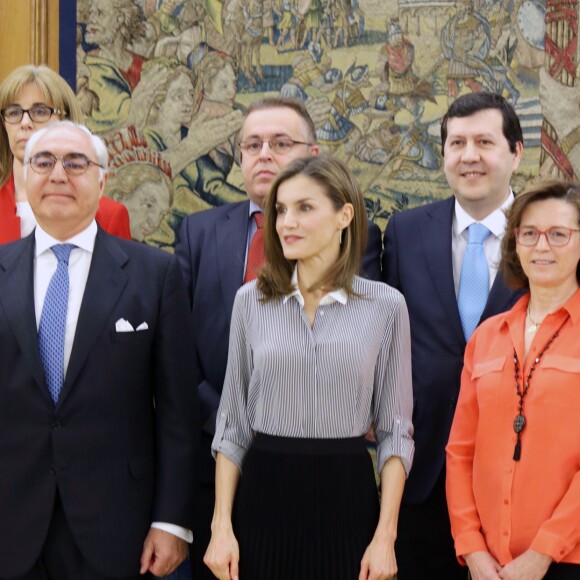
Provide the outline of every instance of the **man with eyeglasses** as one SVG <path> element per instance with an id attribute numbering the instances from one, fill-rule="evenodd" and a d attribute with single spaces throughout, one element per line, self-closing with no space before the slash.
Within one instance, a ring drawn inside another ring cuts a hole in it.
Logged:
<path id="1" fill-rule="evenodd" d="M 445 176 L 454 195 L 450 198 L 394 215 L 389 221 L 384 238 L 383 269 L 384 281 L 400 290 L 406 298 L 411 323 L 414 406 L 413 416 L 415 448 L 413 467 L 407 481 L 400 512 L 396 548 L 399 580 L 433 578 L 465 580 L 467 571 L 458 563 L 451 534 L 445 491 L 445 450 L 456 406 L 466 343 L 479 323 L 489 317 L 510 308 L 521 294 L 508 289 L 498 272 L 501 242 L 506 226 L 505 210 L 514 201 L 509 180 L 522 159 L 523 135 L 517 115 L 512 106 L 499 95 L 482 92 L 463 95 L 455 101 L 442 119 L 441 137 Z"/>
<path id="2" fill-rule="evenodd" d="M 272 182 L 278 173 L 294 159 L 319 153 L 314 124 L 302 101 L 281 97 L 268 97 L 251 104 L 246 113 L 240 136 L 241 171 L 248 200 L 191 215 L 184 219 L 176 252 L 180 260 L 189 290 L 193 316 L 196 352 L 200 365 L 202 380 L 198 387 L 201 413 L 202 435 L 201 465 L 199 470 L 201 479 L 201 489 L 192 559 L 193 577 L 209 579 L 214 577 L 202 560 L 210 538 L 210 525 L 213 513 L 215 464 L 210 449 L 215 429 L 215 420 L 226 370 L 231 313 L 236 292 L 245 282 L 254 278 L 263 260 L 263 240 L 260 248 L 262 210 Z M 369 239 L 363 262 L 364 275 L 372 279 L 380 279 L 380 229 L 374 224 L 369 223 Z"/>
<path id="3" fill-rule="evenodd" d="M 34 132 L 59 120 L 66 119 L 82 123 L 82 113 L 74 93 L 63 78 L 45 66 L 26 65 L 13 70 L 0 85 L 0 243 L 7 243 L 28 235 L 35 228 L 35 219 L 27 200 L 23 164 L 24 151 L 27 141 Z M 103 196 L 100 200 L 96 218 L 99 225 L 106 231 L 127 239 L 131 238 L 129 215 L 125 206 L 118 202 Z"/>
<path id="4" fill-rule="evenodd" d="M 30 236 L 0 247 L 0 431 L 2 435 L 0 455 L 0 577 L 21 580 L 73 579 L 91 580 L 152 578 L 169 574 L 186 556 L 186 545 L 191 538 L 197 418 L 196 399 L 197 368 L 190 355 L 193 348 L 187 293 L 177 259 L 159 250 L 107 234 L 96 225 L 95 216 L 107 178 L 107 152 L 104 143 L 84 127 L 61 121 L 32 135 L 24 154 L 28 197 L 38 225 Z"/>

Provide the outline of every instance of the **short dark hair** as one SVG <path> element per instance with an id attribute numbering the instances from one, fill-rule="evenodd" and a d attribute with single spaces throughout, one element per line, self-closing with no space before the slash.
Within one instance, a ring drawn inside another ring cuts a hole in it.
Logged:
<path id="1" fill-rule="evenodd" d="M 524 142 L 522 130 L 519 119 L 514 109 L 510 103 L 504 99 L 501 95 L 489 92 L 477 92 L 463 95 L 453 102 L 442 119 L 441 126 L 441 145 L 443 156 L 445 144 L 447 137 L 447 128 L 449 119 L 454 118 L 468 117 L 482 110 L 495 109 L 501 112 L 503 119 L 503 133 L 509 144 L 510 150 L 513 154 L 517 152 L 517 142 Z"/>
<path id="2" fill-rule="evenodd" d="M 338 211 L 348 203 L 352 204 L 354 211 L 353 219 L 343 231 L 343 236 L 338 259 L 315 283 L 309 290 L 322 289 L 329 291 L 340 287 L 353 296 L 352 283 L 359 271 L 363 253 L 366 246 L 368 225 L 363 193 L 355 178 L 343 162 L 335 158 L 323 155 L 300 158 L 293 161 L 280 172 L 273 183 L 265 205 L 264 239 L 266 264 L 258 276 L 258 289 L 263 293 L 265 301 L 286 295 L 292 291 L 291 280 L 295 265 L 295 261 L 288 260 L 284 255 L 280 240 L 276 231 L 277 213 L 276 209 L 278 188 L 285 182 L 296 176 L 301 175 L 311 178 L 323 187 L 335 210 Z"/>
<path id="3" fill-rule="evenodd" d="M 558 199 L 568 203 L 571 207 L 576 209 L 578 221 L 580 226 L 580 185 L 566 181 L 551 179 L 541 179 L 533 182 L 521 193 L 516 196 L 514 201 L 507 213 L 506 231 L 501 244 L 501 259 L 499 270 L 505 281 L 511 288 L 518 289 L 529 288 L 529 281 L 522 268 L 516 249 L 515 229 L 520 226 L 523 213 L 531 204 L 550 199 Z M 580 261 L 576 271 L 577 282 L 580 282 Z"/>
<path id="4" fill-rule="evenodd" d="M 285 108 L 290 109 L 297 113 L 299 117 L 303 120 L 306 131 L 305 137 L 310 144 L 316 144 L 316 129 L 313 121 L 303 101 L 298 99 L 279 96 L 270 96 L 252 102 L 246 111 L 244 117 L 244 124 L 249 115 L 256 111 L 281 108 Z M 243 124 L 240 133 L 240 139 L 242 135 L 244 126 Z"/>

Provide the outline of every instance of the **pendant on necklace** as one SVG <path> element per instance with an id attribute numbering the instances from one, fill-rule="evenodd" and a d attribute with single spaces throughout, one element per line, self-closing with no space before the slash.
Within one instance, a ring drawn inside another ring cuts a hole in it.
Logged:
<path id="1" fill-rule="evenodd" d="M 537 323 L 535 323 L 530 320 L 530 322 L 529 326 L 527 330 L 528 333 L 535 333 L 537 330 L 539 326 L 539 324 Z"/>
<path id="2" fill-rule="evenodd" d="M 524 428 L 526 423 L 525 418 L 521 413 L 515 417 L 513 425 L 513 428 L 516 434 L 519 434 Z"/>

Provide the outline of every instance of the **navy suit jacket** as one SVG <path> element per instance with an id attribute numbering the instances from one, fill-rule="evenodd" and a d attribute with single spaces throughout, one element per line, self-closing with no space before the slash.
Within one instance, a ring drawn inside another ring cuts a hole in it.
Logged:
<path id="1" fill-rule="evenodd" d="M 143 542 L 153 520 L 192 528 L 194 515 L 195 455 L 197 416 L 195 388 L 198 373 L 191 360 L 192 341 L 189 304 L 178 261 L 170 255 L 137 243 L 116 238 L 99 229 L 77 324 L 69 365 L 56 407 L 50 398 L 38 349 L 33 287 L 34 235 L 0 247 L 0 577 L 22 576 L 38 559 L 50 524 L 57 488 L 74 538 L 85 559 L 105 577 L 137 576 Z M 148 330 L 118 334 L 114 324 L 123 317 L 135 327 L 146 321 Z"/>
<path id="2" fill-rule="evenodd" d="M 249 222 L 249 200 L 189 215 L 183 221 L 179 242 L 176 247 L 176 254 L 179 258 L 190 297 L 193 316 L 196 353 L 202 377 L 198 390 L 202 423 L 206 444 L 206 448 L 215 429 L 215 418 L 222 390 L 227 362 L 230 322 L 236 292 L 243 284 L 244 268 Z M 365 277 L 380 281 L 381 233 L 375 224 L 369 223 L 369 236 L 362 267 Z M 208 453 L 202 453 L 201 478 L 206 483 L 213 482 L 214 461 Z"/>
<path id="3" fill-rule="evenodd" d="M 410 503 L 420 503 L 426 500 L 438 478 L 445 463 L 445 451 L 459 391 L 464 352 L 466 343 L 462 328 L 454 286 L 452 259 L 452 226 L 455 198 L 447 199 L 393 215 L 390 219 L 384 236 L 383 269 L 384 281 L 402 292 L 407 302 L 411 324 L 414 409 L 413 414 L 415 449 L 413 466 L 405 488 L 404 500 Z M 508 288 L 498 272 L 492 287 L 480 321 L 511 308 L 521 294 Z"/>

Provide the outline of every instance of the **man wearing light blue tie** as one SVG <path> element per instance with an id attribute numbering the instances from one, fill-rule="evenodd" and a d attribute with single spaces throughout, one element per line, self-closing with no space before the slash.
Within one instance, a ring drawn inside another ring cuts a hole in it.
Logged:
<path id="1" fill-rule="evenodd" d="M 396 550 L 399 580 L 426 578 L 465 579 L 468 572 L 458 564 L 453 547 L 445 496 L 445 451 L 458 395 L 465 344 L 481 320 L 510 308 L 520 295 L 507 288 L 497 272 L 501 241 L 505 228 L 504 210 L 514 201 L 509 180 L 521 161 L 523 149 L 522 129 L 514 109 L 499 95 L 488 93 L 471 93 L 456 99 L 442 119 L 441 136 L 445 175 L 454 195 L 448 199 L 394 215 L 388 223 L 384 239 L 383 270 L 384 281 L 400 290 L 404 295 L 408 306 L 411 325 L 414 402 L 413 424 L 416 449 L 413 468 L 407 481 L 400 514 Z"/>
<path id="2" fill-rule="evenodd" d="M 95 216 L 107 176 L 107 153 L 104 143 L 83 127 L 61 121 L 34 134 L 28 142 L 25 155 L 28 199 L 38 224 L 31 236 L 0 247 L 0 578 L 4 580 L 129 580 L 169 574 L 185 557 L 193 526 L 195 445 L 197 433 L 196 391 L 197 369 L 191 359 L 192 341 L 187 293 L 177 259 L 161 251 L 109 235 L 97 226 Z"/>

